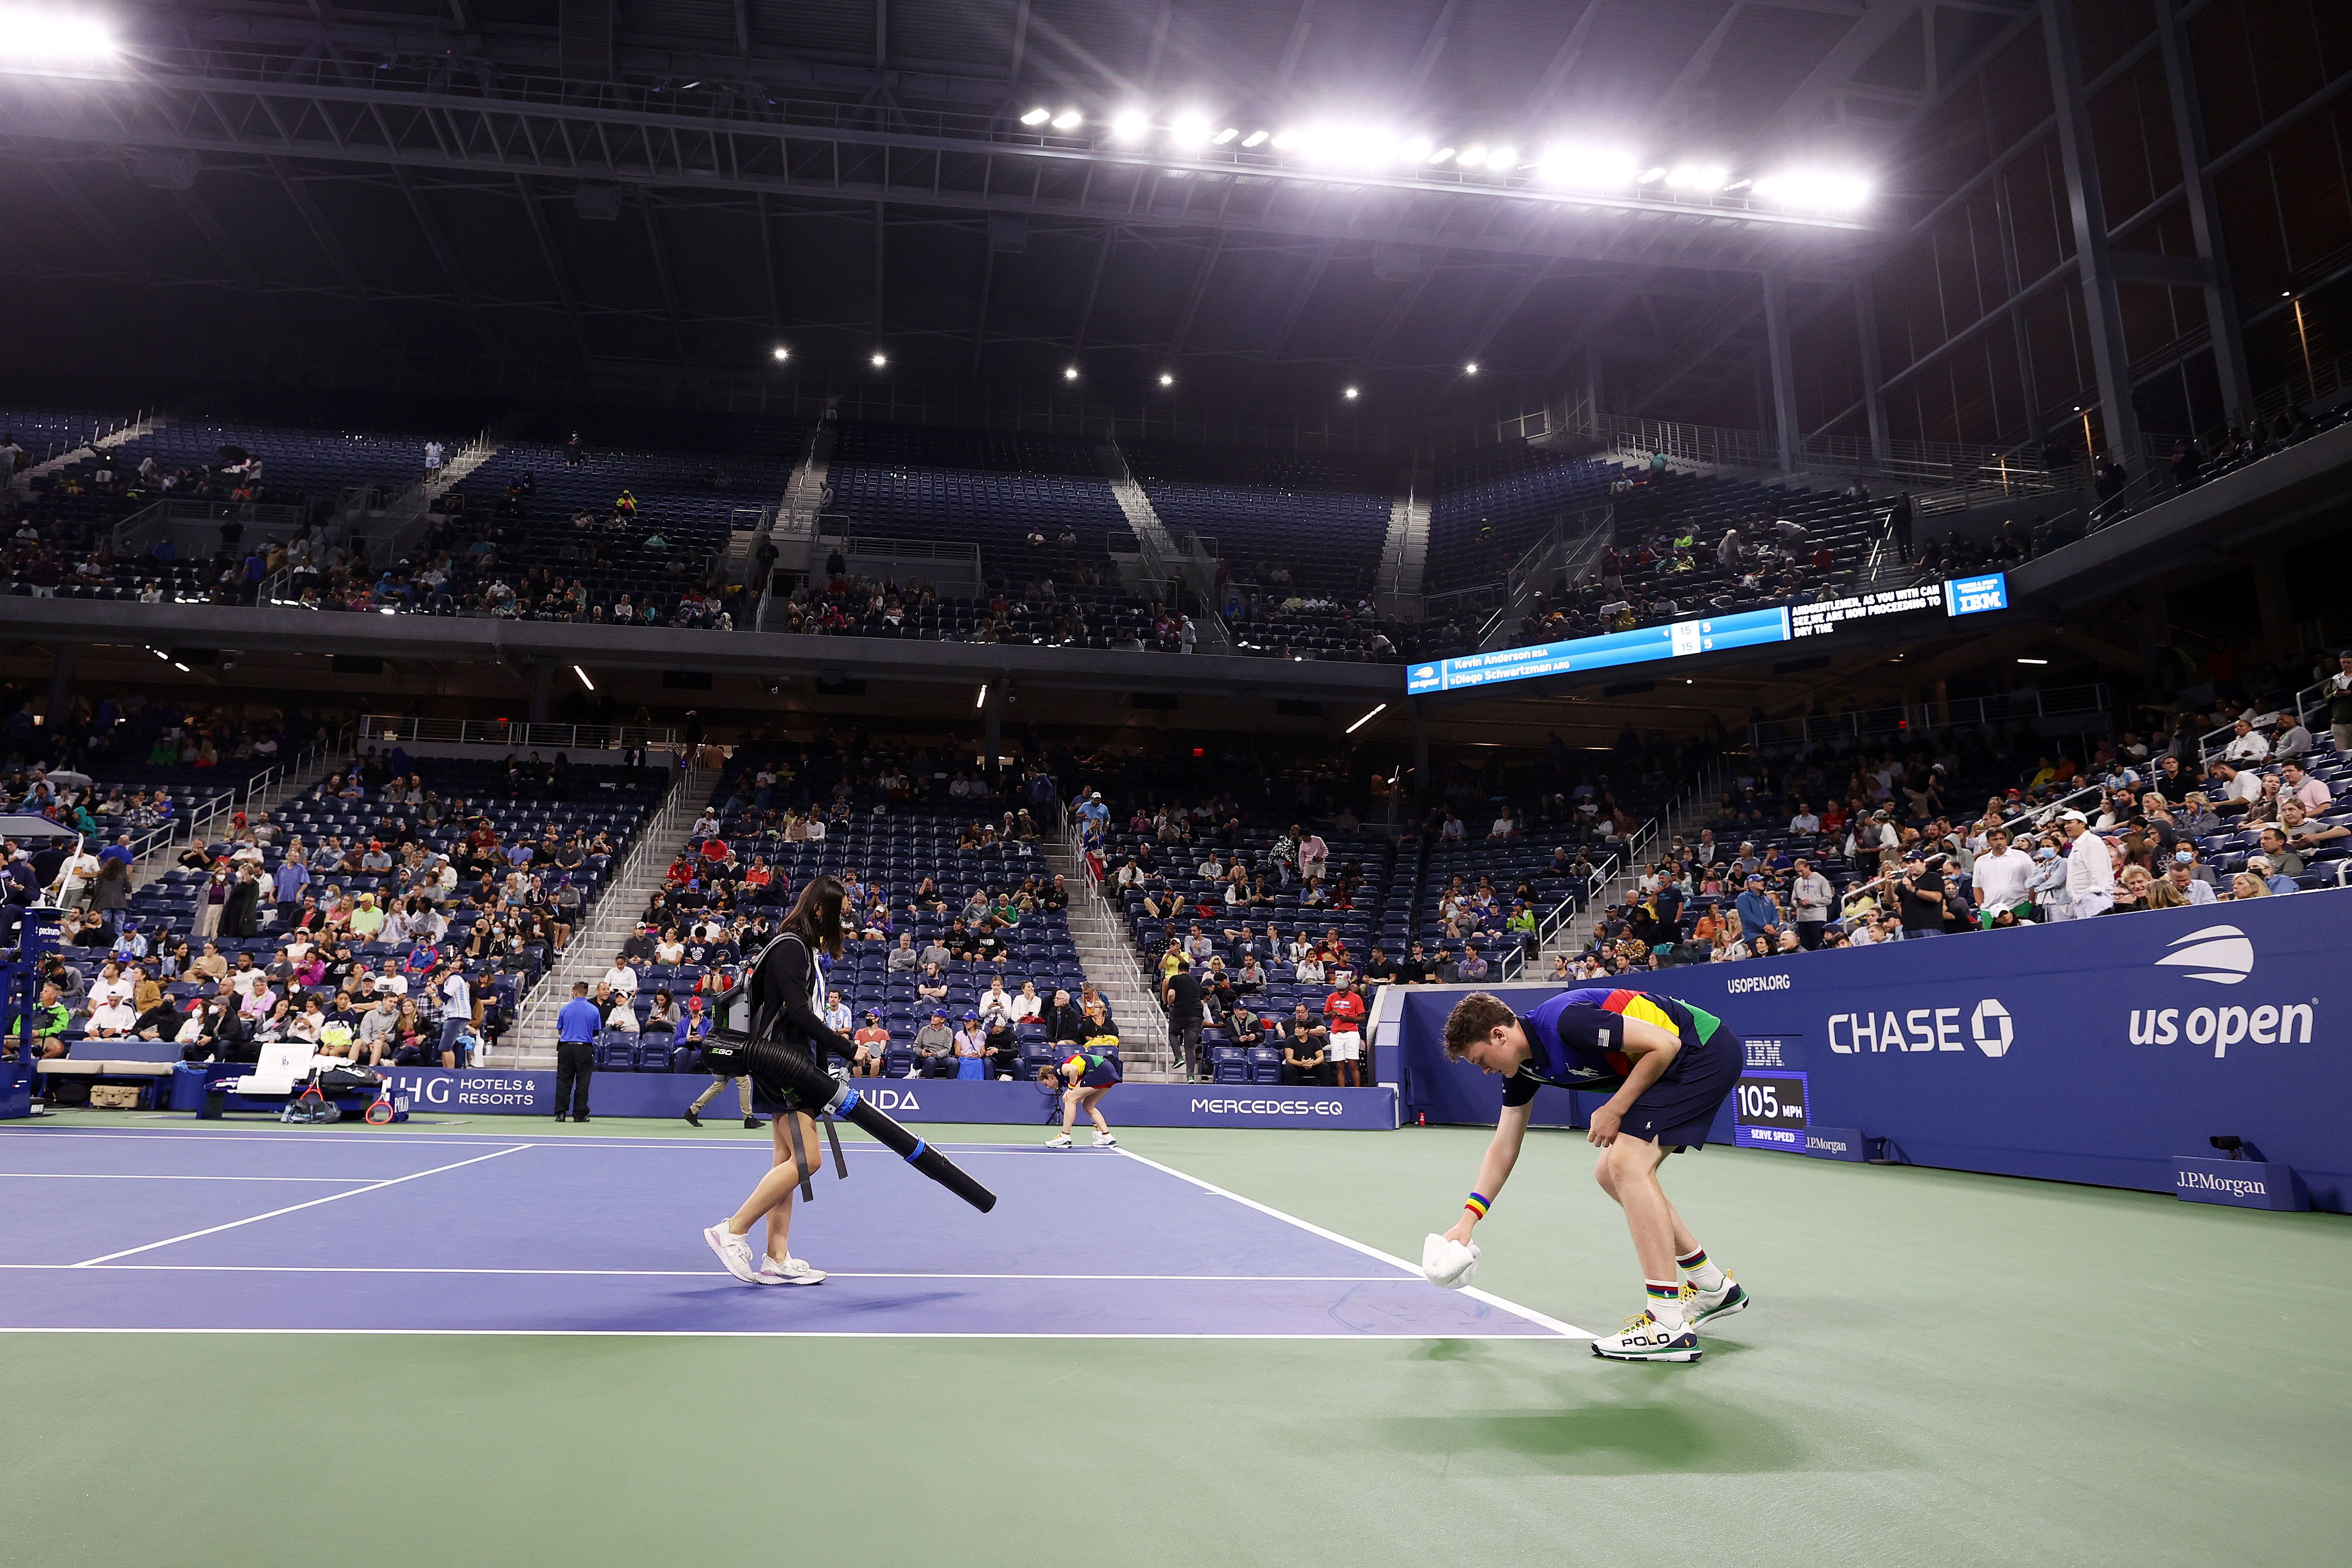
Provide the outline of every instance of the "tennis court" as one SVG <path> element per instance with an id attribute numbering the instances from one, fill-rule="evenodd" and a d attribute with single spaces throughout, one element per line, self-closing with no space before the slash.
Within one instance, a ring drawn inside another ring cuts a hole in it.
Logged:
<path id="1" fill-rule="evenodd" d="M 1565 1329 L 1610 1326 L 1638 1303 L 1622 1220 L 1592 1186 L 1581 1136 L 1538 1130 L 1482 1238 L 1487 1302 L 1431 1289 L 1399 1263 L 1451 1209 L 1486 1134 L 1471 1127 L 1367 1133 L 1131 1130 L 1134 1157 L 1005 1147 L 1006 1129 L 931 1129 L 1003 1202 L 982 1217 L 865 1143 L 804 1213 L 794 1247 L 834 1276 L 815 1289 L 756 1289 L 723 1279 L 699 1237 L 767 1156 L 764 1134 L 603 1122 L 564 1131 L 499 1117 L 368 1132 L 86 1114 L 0 1132 L 0 1288 L 7 1326 L 0 1394 L 17 1448 L 1 1483 L 0 1562 L 55 1564 L 698 1563 L 772 1556 L 866 1562 L 1033 1563 L 1067 1553 L 1123 1564 L 1618 1563 L 1638 1551 L 1763 1564 L 2313 1563 L 2336 1561 L 2352 1518 L 2352 1352 L 2332 1324 L 2352 1279 L 2352 1237 L 2338 1216 L 2219 1210 L 2143 1194 L 1717 1149 L 1675 1163 L 1675 1198 L 1757 1299 L 1687 1368 L 1600 1363 Z"/>

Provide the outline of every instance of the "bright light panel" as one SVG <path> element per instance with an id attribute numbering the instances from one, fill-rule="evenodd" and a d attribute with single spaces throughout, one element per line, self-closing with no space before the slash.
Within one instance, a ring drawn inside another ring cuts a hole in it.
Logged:
<path id="1" fill-rule="evenodd" d="M 1255 130 L 1243 139 L 1241 145 L 1245 148 L 1255 148 L 1269 141 L 1269 133 L 1262 129 Z"/>
<path id="2" fill-rule="evenodd" d="M 1215 136 L 1212 139 L 1214 144 L 1221 146 L 1228 144 L 1240 135 L 1239 128 L 1228 126 L 1219 131 Z"/>
<path id="3" fill-rule="evenodd" d="M 1664 179 L 1668 189 L 1710 195 L 1721 192 L 1728 181 L 1728 170 L 1722 165 L 1698 163 L 1683 163 L 1669 168 Z"/>
<path id="4" fill-rule="evenodd" d="M 886 366 L 887 362 L 885 353 L 877 353 L 871 355 L 869 363 L 875 368 L 882 368 Z"/>
<path id="5" fill-rule="evenodd" d="M 790 353 L 786 347 L 779 345 L 772 349 L 772 356 L 775 361 L 782 362 L 788 360 Z"/>
<path id="6" fill-rule="evenodd" d="M 1593 189 L 1618 188 L 1634 184 L 1642 168 L 1637 157 L 1621 150 L 1565 142 L 1547 148 L 1536 163 L 1538 175 L 1546 184 L 1567 188 Z"/>
<path id="7" fill-rule="evenodd" d="M 1174 148 L 1189 150 L 1207 144 L 1213 132 L 1213 125 L 1207 116 L 1194 111 L 1185 111 L 1178 113 L 1171 121 L 1168 136 L 1169 144 Z"/>
<path id="8" fill-rule="evenodd" d="M 1076 109 L 1064 110 L 1051 121 L 1054 128 L 1066 132 L 1076 129 L 1084 124 L 1084 116 Z"/>
<path id="9" fill-rule="evenodd" d="M 1078 378 L 1079 372 L 1076 366 L 1066 367 L 1064 374 L 1065 380 L 1073 381 Z"/>
<path id="10" fill-rule="evenodd" d="M 1518 156 L 1517 148 L 1507 143 L 1489 149 L 1486 157 L 1486 163 L 1489 171 L 1500 174 L 1507 174 L 1517 167 Z"/>
<path id="11" fill-rule="evenodd" d="M 1456 159 L 1459 167 L 1475 170 L 1485 166 L 1487 159 L 1487 150 L 1483 143 L 1473 143 L 1461 151 Z"/>
<path id="12" fill-rule="evenodd" d="M 1172 386 L 1174 378 L 1171 374 L 1163 373 L 1159 379 L 1159 384 L 1164 388 Z"/>
<path id="13" fill-rule="evenodd" d="M 1360 389 L 1354 386 L 1349 386 L 1344 389 L 1343 397 L 1349 400 L 1356 400 L 1360 395 Z"/>
<path id="14" fill-rule="evenodd" d="M 1116 140 L 1123 142 L 1139 141 L 1150 130 L 1149 117 L 1138 110 L 1126 110 L 1115 115 L 1110 123 L 1111 135 Z"/>
<path id="15" fill-rule="evenodd" d="M 0 8 L 0 59 L 11 64 L 85 62 L 112 58 L 117 46 L 100 21 L 60 11 Z"/>
<path id="16" fill-rule="evenodd" d="M 1021 117 L 1021 122 L 1025 125 L 1034 126 L 1045 123 L 1052 117 L 1052 111 L 1043 106 L 1031 109 Z"/>
<path id="17" fill-rule="evenodd" d="M 1859 176 L 1816 170 L 1793 170 L 1760 176 L 1753 183 L 1757 198 L 1788 206 L 1829 211 L 1848 211 L 1866 204 L 1870 195 L 1870 184 Z"/>

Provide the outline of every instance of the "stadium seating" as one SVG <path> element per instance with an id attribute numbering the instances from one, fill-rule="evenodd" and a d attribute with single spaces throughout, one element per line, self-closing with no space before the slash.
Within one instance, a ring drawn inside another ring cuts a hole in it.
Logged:
<path id="1" fill-rule="evenodd" d="M 1218 447 L 1139 441 L 1122 446 L 1131 471 L 1171 534 L 1192 533 L 1213 539 L 1236 584 L 1253 584 L 1276 604 L 1296 595 L 1333 596 L 1351 603 L 1372 587 L 1392 507 L 1392 463 L 1338 455 Z"/>

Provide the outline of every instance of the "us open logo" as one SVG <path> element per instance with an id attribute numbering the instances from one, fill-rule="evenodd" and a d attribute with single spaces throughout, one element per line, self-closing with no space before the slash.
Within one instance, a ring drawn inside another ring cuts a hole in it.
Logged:
<path id="1" fill-rule="evenodd" d="M 2183 970 L 2186 977 L 2214 984 L 2235 985 L 2250 976 L 2255 964 L 2252 941 L 2238 927 L 2223 924 L 2202 928 L 2168 943 L 2169 951 L 2156 961 L 2158 965 Z"/>

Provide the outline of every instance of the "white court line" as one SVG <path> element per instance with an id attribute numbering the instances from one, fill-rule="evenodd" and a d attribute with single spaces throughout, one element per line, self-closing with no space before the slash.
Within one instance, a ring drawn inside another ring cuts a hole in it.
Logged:
<path id="1" fill-rule="evenodd" d="M 0 1270 L 46 1271 L 89 1268 L 119 1271 L 401 1275 L 454 1275 L 726 1279 L 733 1277 L 719 1269 L 566 1269 L 501 1268 L 352 1266 L 250 1266 L 223 1265 L 0 1263 Z M 1128 1275 L 828 1270 L 830 1279 L 970 1280 L 1034 1280 L 1054 1282 L 1302 1282 L 1423 1284 L 1418 1276 L 1224 1275 Z"/>
<path id="2" fill-rule="evenodd" d="M 450 1164 L 374 1183 L 242 1219 L 88 1259 L 70 1267 L 88 1268 L 187 1240 L 199 1238 L 278 1216 L 476 1163 L 530 1148 L 530 1144 L 509 1146 Z"/>
<path id="3" fill-rule="evenodd" d="M 0 1172 L 0 1180 L 37 1179 L 154 1181 L 254 1182 L 320 1184 L 348 1185 L 371 1180 L 364 1177 L 313 1177 L 263 1175 L 173 1174 Z"/>
<path id="4" fill-rule="evenodd" d="M 1104 1332 L 1075 1334 L 1070 1331 L 805 1331 L 466 1329 L 430 1329 L 405 1327 L 329 1328 L 194 1327 L 147 1328 L 24 1327 L 0 1324 L 0 1334 L 277 1336 L 371 1336 L 509 1338 L 534 1337 L 588 1338 L 771 1339 L 1004 1341 L 1047 1340 L 1066 1344 L 1075 1338 L 1095 1341 L 1318 1341 L 1396 1343 L 1475 1341 L 1527 1343 L 1544 1342 L 1542 1335 L 1465 1332 Z"/>
<path id="5" fill-rule="evenodd" d="M 1120 1147 L 1114 1152 L 1192 1184 L 1402 1270 L 1412 1279 L 1427 1284 L 1417 1267 L 1384 1251 Z M 1596 1337 L 1590 1332 L 1489 1292 L 1471 1288 L 1459 1292 L 1527 1320 L 1563 1336 L 1588 1340 Z"/>

